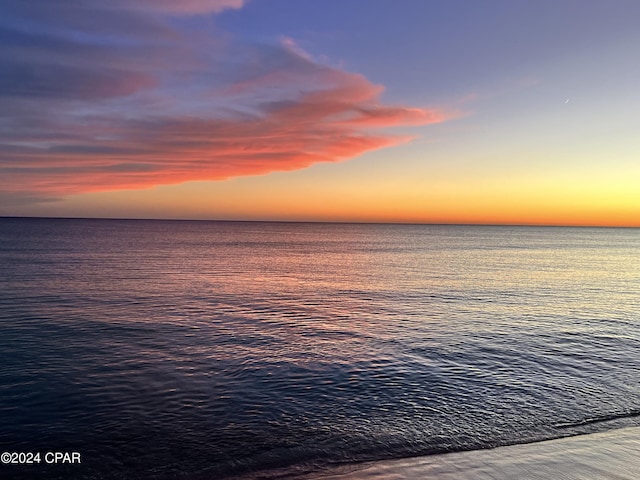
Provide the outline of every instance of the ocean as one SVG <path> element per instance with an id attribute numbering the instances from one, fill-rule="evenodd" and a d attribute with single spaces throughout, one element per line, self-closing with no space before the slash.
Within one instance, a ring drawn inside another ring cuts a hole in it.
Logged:
<path id="1" fill-rule="evenodd" d="M 640 425 L 640 229 L 483 226 L 399 225 L 1 218 L 0 231 L 0 451 L 41 453 L 40 463 L 0 465 L 1 478 L 102 479 L 179 479 L 294 478 L 339 466 L 355 468 L 362 462 L 511 445 Z M 79 453 L 81 463 L 44 462 L 44 453 Z"/>

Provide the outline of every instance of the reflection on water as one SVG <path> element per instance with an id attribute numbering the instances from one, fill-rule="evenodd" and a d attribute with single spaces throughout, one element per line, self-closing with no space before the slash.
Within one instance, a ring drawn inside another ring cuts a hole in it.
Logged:
<path id="1" fill-rule="evenodd" d="M 212 478 L 305 470 L 335 463 L 397 457 L 528 441 L 640 423 L 640 329 L 640 230 L 630 229 L 294 224 L 213 222 L 0 219 L 0 361 L 0 443 L 17 451 L 63 449 L 83 452 L 83 466 L 39 467 L 50 478 Z M 34 470 L 15 468 L 10 472 L 32 477 Z"/>

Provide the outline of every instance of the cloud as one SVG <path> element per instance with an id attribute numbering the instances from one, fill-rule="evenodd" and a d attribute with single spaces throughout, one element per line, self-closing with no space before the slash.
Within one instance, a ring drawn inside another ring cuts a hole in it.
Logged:
<path id="1" fill-rule="evenodd" d="M 246 2 L 243 0 L 138 0 L 134 2 L 130 0 L 111 0 L 110 5 L 121 8 L 152 10 L 174 14 L 191 14 L 218 13 L 227 9 L 240 9 Z"/>
<path id="2" fill-rule="evenodd" d="M 154 87 L 155 79 L 146 73 L 109 68 L 95 69 L 44 63 L 36 65 L 22 61 L 8 61 L 0 64 L 0 97 L 24 97 L 32 99 L 42 98 L 71 99 L 82 99 L 91 100 L 98 98 L 127 96 L 136 92 Z"/>
<path id="3" fill-rule="evenodd" d="M 178 14 L 218 13 L 226 8 L 241 8 L 242 0 L 162 1 L 114 1 L 109 3 L 77 0 L 50 2 L 14 0 L 0 6 L 0 80 L 0 192 L 20 198 L 48 198 L 91 191 L 136 188 L 198 180 L 213 180 L 304 168 L 319 162 L 333 162 L 353 158 L 365 152 L 409 141 L 410 136 L 385 133 L 383 127 L 423 125 L 445 121 L 458 115 L 455 111 L 388 105 L 379 99 L 384 89 L 360 75 L 319 63 L 287 37 L 272 45 L 255 45 L 179 30 L 166 17 Z M 138 23 L 143 27 L 133 33 L 122 33 L 121 23 Z M 91 27 L 104 12 L 99 32 Z"/>

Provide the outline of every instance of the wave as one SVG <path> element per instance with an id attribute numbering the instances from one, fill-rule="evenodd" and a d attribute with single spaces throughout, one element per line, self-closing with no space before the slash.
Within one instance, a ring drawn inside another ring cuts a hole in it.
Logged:
<path id="1" fill-rule="evenodd" d="M 598 423 L 621 419 L 625 419 L 637 417 L 640 417 L 640 409 L 627 412 L 614 414 L 605 415 L 596 417 L 588 418 L 573 422 L 559 423 L 553 425 L 554 428 L 559 429 L 567 429 L 572 428 Z"/>

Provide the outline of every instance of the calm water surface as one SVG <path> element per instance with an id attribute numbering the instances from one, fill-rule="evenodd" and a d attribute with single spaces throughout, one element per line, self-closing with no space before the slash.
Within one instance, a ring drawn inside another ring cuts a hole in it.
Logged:
<path id="1" fill-rule="evenodd" d="M 160 221 L 0 219 L 0 443 L 2 451 L 79 451 L 82 465 L 0 465 L 2 478 L 160 479 L 283 478 L 340 464 L 512 444 L 640 424 L 640 229 L 300 224 Z"/>

